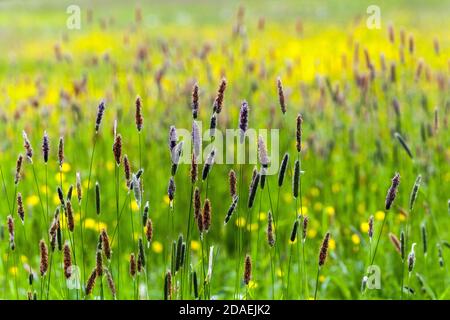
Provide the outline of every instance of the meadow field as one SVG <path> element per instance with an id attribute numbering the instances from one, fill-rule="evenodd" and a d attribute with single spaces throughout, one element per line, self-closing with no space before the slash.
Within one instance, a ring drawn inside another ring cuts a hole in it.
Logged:
<path id="1" fill-rule="evenodd" d="M 0 299 L 16 300 L 109 299 L 248 299 L 363 299 L 450 300 L 450 280 L 448 272 L 450 240 L 450 26 L 448 1 L 241 1 L 64 1 L 0 1 Z M 367 25 L 369 5 L 380 8 L 379 29 Z M 237 155 L 243 147 L 248 161 L 224 161 L 226 150 Z M 232 142 L 221 138 L 227 129 L 238 130 Z"/>

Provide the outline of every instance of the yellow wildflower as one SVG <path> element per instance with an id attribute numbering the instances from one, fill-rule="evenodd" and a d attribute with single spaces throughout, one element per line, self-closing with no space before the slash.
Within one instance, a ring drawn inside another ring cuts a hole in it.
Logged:
<path id="1" fill-rule="evenodd" d="M 162 252 L 163 250 L 163 245 L 158 241 L 153 241 L 151 246 L 153 251 L 158 254 Z"/>

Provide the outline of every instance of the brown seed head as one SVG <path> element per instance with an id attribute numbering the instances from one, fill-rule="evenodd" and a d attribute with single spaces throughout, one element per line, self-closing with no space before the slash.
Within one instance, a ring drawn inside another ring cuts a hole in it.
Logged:
<path id="1" fill-rule="evenodd" d="M 24 214 L 24 212 L 22 196 L 20 192 L 17 195 L 17 213 L 23 224 L 24 221 L 25 212 Z"/>
<path id="2" fill-rule="evenodd" d="M 137 269 L 136 263 L 136 259 L 134 253 L 131 253 L 130 258 L 130 263 L 129 270 L 131 277 L 135 277 Z"/>
<path id="3" fill-rule="evenodd" d="M 282 84 L 281 79 L 279 76 L 277 79 L 277 85 L 279 100 L 281 110 L 284 115 L 286 113 L 286 109 L 285 98 Z"/>
<path id="4" fill-rule="evenodd" d="M 122 138 L 120 134 L 119 134 L 115 137 L 115 141 L 113 145 L 113 152 L 114 156 L 117 166 L 119 166 L 121 162 L 122 148 Z"/>
<path id="5" fill-rule="evenodd" d="M 230 194 L 233 199 L 236 195 L 236 192 L 237 180 L 235 171 L 231 169 L 229 173 L 229 178 Z"/>
<path id="6" fill-rule="evenodd" d="M 153 227 L 152 220 L 150 219 L 148 219 L 146 225 L 146 236 L 148 243 L 151 243 L 153 236 Z"/>
<path id="7" fill-rule="evenodd" d="M 141 98 L 139 96 L 136 98 L 135 105 L 136 107 L 135 118 L 137 130 L 140 132 L 142 129 L 143 125 L 142 106 Z"/>
<path id="8" fill-rule="evenodd" d="M 48 269 L 48 251 L 47 246 L 44 240 L 40 240 L 39 246 L 40 250 L 40 273 L 42 277 L 45 275 Z"/>
<path id="9" fill-rule="evenodd" d="M 392 180 L 392 183 L 389 189 L 388 190 L 385 202 L 385 209 L 388 210 L 390 209 L 392 204 L 395 199 L 400 181 L 400 177 L 399 173 L 396 173 Z"/>
<path id="10" fill-rule="evenodd" d="M 224 94 L 226 87 L 227 83 L 225 78 L 222 78 L 221 82 L 218 89 L 216 97 L 213 104 L 213 108 L 214 112 L 218 114 L 221 112 L 223 105 Z"/>
<path id="11" fill-rule="evenodd" d="M 302 148 L 302 127 L 303 119 L 301 114 L 298 114 L 296 120 L 296 147 L 298 152 L 301 152 Z"/>
<path id="12" fill-rule="evenodd" d="M 269 246 L 272 247 L 274 246 L 275 242 L 274 234 L 273 229 L 273 219 L 271 211 L 269 209 L 268 217 L 267 234 L 267 238 Z"/>
<path id="13" fill-rule="evenodd" d="M 19 183 L 20 179 L 21 171 L 23 161 L 23 157 L 20 153 L 19 155 L 16 164 L 15 182 L 15 186 L 16 185 Z"/>
<path id="14" fill-rule="evenodd" d="M 74 218 L 73 209 L 72 205 L 70 201 L 67 201 L 66 204 L 67 222 L 68 227 L 69 231 L 73 232 L 74 230 L 75 225 L 74 222 Z"/>
<path id="15" fill-rule="evenodd" d="M 96 251 L 96 270 L 97 276 L 101 277 L 103 274 L 103 262 L 102 251 L 98 249 Z"/>
<path id="16" fill-rule="evenodd" d="M 96 280 L 97 276 L 97 272 L 96 268 L 94 268 L 91 273 L 88 279 L 86 286 L 86 295 L 87 295 L 91 294 L 95 285 Z"/>
<path id="17" fill-rule="evenodd" d="M 324 264 L 326 260 L 327 256 L 329 242 L 330 234 L 331 233 L 327 232 L 323 240 L 320 251 L 319 258 L 319 267 L 322 267 Z"/>
<path id="18" fill-rule="evenodd" d="M 203 214 L 203 231 L 208 232 L 210 228 L 211 224 L 211 204 L 209 199 L 206 199 L 204 204 L 203 211 L 202 216 Z"/>
<path id="19" fill-rule="evenodd" d="M 111 248 L 109 238 L 107 232 L 105 228 L 103 228 L 101 232 L 102 248 L 105 255 L 108 260 L 112 259 L 111 258 Z"/>
<path id="20" fill-rule="evenodd" d="M 247 254 L 245 258 L 244 267 L 244 282 L 247 286 L 250 283 L 252 271 L 252 262 L 250 256 Z"/>
<path id="21" fill-rule="evenodd" d="M 59 166 L 61 169 L 64 161 L 64 138 L 62 137 L 61 136 L 59 140 L 58 151 L 58 160 Z"/>
<path id="22" fill-rule="evenodd" d="M 66 241 L 65 245 L 64 243 L 63 254 L 64 270 L 64 274 L 67 280 L 68 279 L 71 277 L 72 273 L 72 269 L 71 252 L 68 242 Z"/>

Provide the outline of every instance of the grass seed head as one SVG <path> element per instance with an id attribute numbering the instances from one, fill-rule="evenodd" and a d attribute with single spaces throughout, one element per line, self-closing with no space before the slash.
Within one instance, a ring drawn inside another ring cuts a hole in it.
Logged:
<path id="1" fill-rule="evenodd" d="M 101 101 L 98 107 L 96 120 L 95 125 L 95 132 L 98 133 L 100 127 L 104 114 L 105 109 L 105 105 L 104 101 Z"/>
<path id="2" fill-rule="evenodd" d="M 40 273 L 41 277 L 45 276 L 46 273 L 48 269 L 48 251 L 47 246 L 44 240 L 43 239 L 39 241 L 40 257 Z"/>
<path id="3" fill-rule="evenodd" d="M 248 128 L 248 127 L 249 107 L 246 101 L 244 100 L 241 105 L 239 119 L 240 138 L 240 142 L 241 144 L 244 142 L 245 134 Z"/>
<path id="4" fill-rule="evenodd" d="M 116 135 L 114 144 L 113 145 L 113 152 L 115 161 L 118 167 L 121 163 L 122 151 L 122 137 L 119 133 L 118 135 Z"/>
<path id="5" fill-rule="evenodd" d="M 90 295 L 92 292 L 95 285 L 96 280 L 97 276 L 97 272 L 96 268 L 94 268 L 91 273 L 89 277 L 87 282 L 85 292 L 86 290 L 86 295 Z"/>
<path id="6" fill-rule="evenodd" d="M 409 208 L 410 206 L 410 211 L 412 211 L 417 198 L 417 197 L 421 182 L 421 175 L 418 175 L 415 182 L 411 192 L 410 199 Z"/>
<path id="7" fill-rule="evenodd" d="M 25 153 L 27 158 L 30 162 L 32 162 L 33 152 L 33 148 L 32 150 L 31 144 L 25 131 L 23 131 L 22 134 L 24 142 Z"/>
<path id="8" fill-rule="evenodd" d="M 278 177 L 278 186 L 281 187 L 283 183 L 287 167 L 289 159 L 289 154 L 287 153 L 284 154 L 280 167 Z"/>
<path id="9" fill-rule="evenodd" d="M 77 198 L 79 203 L 81 203 L 82 197 L 82 192 L 81 177 L 80 172 L 77 172 L 76 175 L 76 182 Z"/>
<path id="10" fill-rule="evenodd" d="M 142 130 L 143 124 L 142 105 L 141 99 L 138 95 L 135 101 L 135 119 L 136 127 L 139 132 Z"/>
<path id="11" fill-rule="evenodd" d="M 303 118 L 301 114 L 298 114 L 296 120 L 296 146 L 297 152 L 301 152 L 302 148 L 302 128 Z"/>
<path id="12" fill-rule="evenodd" d="M 66 279 L 68 279 L 71 277 L 72 273 L 72 266 L 71 251 L 68 242 L 66 241 L 64 245 L 63 253 L 64 273 Z"/>
<path id="13" fill-rule="evenodd" d="M 49 140 L 48 135 L 46 130 L 44 133 L 44 134 L 42 142 L 42 151 L 44 162 L 46 163 L 48 162 L 49 154 Z"/>
<path id="14" fill-rule="evenodd" d="M 7 224 L 9 235 L 9 239 L 10 249 L 14 251 L 15 249 L 15 234 L 14 221 L 11 215 L 8 215 L 7 220 Z"/>
<path id="15" fill-rule="evenodd" d="M 206 199 L 204 205 L 202 214 L 203 218 L 203 230 L 204 232 L 208 232 L 211 226 L 211 218 L 212 212 L 211 203 L 209 199 Z"/>
<path id="16" fill-rule="evenodd" d="M 244 281 L 245 285 L 249 285 L 252 275 L 252 264 L 251 257 L 247 254 L 245 258 L 244 267 Z"/>
<path id="17" fill-rule="evenodd" d="M 296 160 L 294 166 L 294 173 L 292 186 L 293 190 L 293 194 L 294 198 L 298 198 L 299 194 L 300 176 L 300 164 L 298 160 Z"/>
<path id="18" fill-rule="evenodd" d="M 401 243 L 400 241 L 395 234 L 391 233 L 389 233 L 389 238 L 391 242 L 394 247 L 394 248 L 402 257 L 401 248 Z"/>
<path id="19" fill-rule="evenodd" d="M 249 190 L 248 204 L 248 208 L 252 208 L 254 203 L 255 197 L 256 199 L 256 194 L 258 187 L 260 179 L 260 175 L 256 168 L 256 166 L 253 171 L 253 175 Z"/>
<path id="20" fill-rule="evenodd" d="M 267 238 L 269 246 L 272 247 L 275 245 L 275 238 L 273 224 L 273 217 L 271 212 L 270 209 L 268 213 L 267 232 Z"/>
<path id="21" fill-rule="evenodd" d="M 225 78 L 222 78 L 222 79 L 219 86 L 216 97 L 213 104 L 213 111 L 219 115 L 223 107 L 224 94 L 227 84 L 227 82 Z"/>
<path id="22" fill-rule="evenodd" d="M 303 241 L 305 241 L 306 240 L 307 232 L 308 225 L 309 219 L 306 215 L 303 219 Z"/>
<path id="23" fill-rule="evenodd" d="M 127 187 L 130 188 L 131 178 L 131 168 L 129 160 L 127 155 L 124 155 L 123 159 L 124 169 L 124 173 Z"/>
<path id="24" fill-rule="evenodd" d="M 195 184 L 196 180 L 197 182 L 198 174 L 198 166 L 194 155 L 192 153 L 191 159 L 190 176 L 192 185 L 193 184 Z"/>
<path id="25" fill-rule="evenodd" d="M 227 212 L 224 222 L 224 224 L 227 224 L 231 218 L 233 213 L 235 210 L 236 209 L 239 198 L 239 196 L 235 195 L 233 198 L 233 200 Z"/>
<path id="26" fill-rule="evenodd" d="M 138 253 L 137 268 L 138 272 L 142 272 L 144 267 L 145 267 L 146 262 L 145 255 L 144 247 L 142 238 L 139 238 L 138 243 Z"/>
<path id="27" fill-rule="evenodd" d="M 193 118 L 194 120 L 197 119 L 198 115 L 199 107 L 199 87 L 197 83 L 195 83 L 192 90 L 192 101 L 191 105 Z"/>
<path id="28" fill-rule="evenodd" d="M 134 253 L 131 253 L 130 256 L 130 260 L 129 271 L 132 278 L 133 276 L 133 279 L 136 275 L 137 269 L 136 259 Z"/>
<path id="29" fill-rule="evenodd" d="M 20 153 L 19 155 L 16 163 L 15 180 L 14 182 L 16 186 L 17 186 L 20 180 L 21 175 L 21 171 L 23 162 L 23 157 Z"/>
<path id="30" fill-rule="evenodd" d="M 17 213 L 22 222 L 23 223 L 24 223 L 25 211 L 24 213 L 23 201 L 21 193 L 19 192 L 17 195 Z"/>
<path id="31" fill-rule="evenodd" d="M 385 209 L 388 210 L 390 209 L 396 197 L 398 191 L 398 187 L 400 182 L 400 177 L 399 173 L 396 173 L 393 178 L 392 181 L 392 183 L 389 189 L 388 190 L 385 202 Z"/>
<path id="32" fill-rule="evenodd" d="M 67 201 L 66 206 L 67 218 L 67 222 L 68 230 L 73 233 L 75 225 L 73 209 L 72 205 L 70 201 Z"/>
<path id="33" fill-rule="evenodd" d="M 101 232 L 102 248 L 105 255 L 108 260 L 111 260 L 111 252 L 112 254 L 109 237 L 105 228 L 103 228 Z"/>
<path id="34" fill-rule="evenodd" d="M 277 79 L 277 88 L 279 100 L 280 107 L 283 114 L 287 113 L 286 112 L 286 106 L 284 93 L 282 84 L 281 79 L 279 76 Z"/>
<path id="35" fill-rule="evenodd" d="M 290 241 L 293 243 L 296 239 L 298 231 L 298 227 L 299 221 L 297 218 L 294 222 L 292 230 L 290 236 Z"/>
<path id="36" fill-rule="evenodd" d="M 59 138 L 58 151 L 58 161 L 60 169 L 61 169 L 64 162 L 64 138 L 62 136 Z"/>
<path id="37" fill-rule="evenodd" d="M 101 199 L 100 190 L 100 186 L 98 182 L 96 182 L 95 187 L 95 195 L 96 213 L 98 215 L 100 215 L 101 211 Z"/>
<path id="38" fill-rule="evenodd" d="M 168 196 L 171 203 L 174 199 L 176 189 L 175 182 L 173 177 L 170 177 L 168 187 Z"/>
<path id="39" fill-rule="evenodd" d="M 329 244 L 330 234 L 331 233 L 327 232 L 323 240 L 320 251 L 319 258 L 319 267 L 322 267 L 325 263 L 327 256 L 328 248 Z"/>
<path id="40" fill-rule="evenodd" d="M 368 229 L 368 235 L 371 241 L 373 237 L 374 217 L 372 214 L 369 218 L 368 223 L 369 228 Z"/>

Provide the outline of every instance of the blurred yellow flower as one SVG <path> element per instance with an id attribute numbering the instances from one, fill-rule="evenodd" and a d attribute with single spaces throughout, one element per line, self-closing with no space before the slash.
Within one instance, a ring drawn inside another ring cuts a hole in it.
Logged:
<path id="1" fill-rule="evenodd" d="M 87 218 L 84 220 L 84 224 L 85 228 L 99 232 L 100 230 L 108 228 L 107 227 L 107 225 L 103 222 L 98 222 L 95 220 L 91 218 Z"/>
<path id="2" fill-rule="evenodd" d="M 112 171 L 114 170 L 114 166 L 115 166 L 114 162 L 110 161 L 107 161 L 106 166 L 107 171 L 111 172 Z"/>
<path id="3" fill-rule="evenodd" d="M 377 211 L 375 214 L 375 219 L 379 221 L 382 221 L 384 219 L 385 213 L 382 211 Z"/>
<path id="4" fill-rule="evenodd" d="M 191 243 L 191 249 L 195 251 L 199 251 L 200 247 L 200 242 L 195 240 L 192 240 Z"/>
<path id="5" fill-rule="evenodd" d="M 39 189 L 40 189 L 41 194 L 44 196 L 46 195 L 48 188 L 47 186 L 47 189 L 45 185 L 41 185 Z"/>
<path id="6" fill-rule="evenodd" d="M 307 237 L 313 239 L 311 238 L 315 238 L 317 234 L 317 230 L 313 228 L 309 228 L 307 232 Z"/>
<path id="7" fill-rule="evenodd" d="M 238 220 L 237 218 L 235 223 L 237 227 L 241 228 L 245 227 L 246 223 L 246 219 L 243 217 L 239 217 Z"/>
<path id="8" fill-rule="evenodd" d="M 260 212 L 259 217 L 260 221 L 262 221 L 266 220 L 267 216 L 268 215 L 264 212 Z"/>
<path id="9" fill-rule="evenodd" d="M 71 169 L 71 168 L 70 164 L 69 164 L 65 162 L 62 164 L 62 168 L 61 169 L 63 173 L 66 173 L 70 171 Z"/>
<path id="10" fill-rule="evenodd" d="M 131 207 L 132 211 L 136 212 L 139 211 L 139 207 L 136 201 L 134 200 L 132 200 L 131 205 Z"/>
<path id="11" fill-rule="evenodd" d="M 320 195 L 320 191 L 317 187 L 313 187 L 312 189 L 311 187 L 310 193 L 312 197 L 318 197 Z"/>
<path id="12" fill-rule="evenodd" d="M 66 182 L 65 181 L 66 178 L 64 173 L 61 173 L 60 175 L 59 171 L 55 176 L 55 181 L 59 184 L 62 180 L 62 182 Z"/>
<path id="13" fill-rule="evenodd" d="M 281 272 L 283 271 L 279 268 L 277 268 L 276 273 L 277 276 L 280 277 L 284 276 L 284 272 Z"/>
<path id="14" fill-rule="evenodd" d="M 14 267 L 10 267 L 9 272 L 11 275 L 16 275 L 18 271 L 18 268 L 13 266 Z"/>
<path id="15" fill-rule="evenodd" d="M 322 284 L 324 282 L 326 278 L 325 277 L 324 275 L 320 275 L 319 278 L 319 280 Z"/>
<path id="16" fill-rule="evenodd" d="M 338 193 L 341 189 L 341 184 L 339 183 L 333 183 L 332 186 L 332 192 L 334 193 Z"/>
<path id="17" fill-rule="evenodd" d="M 307 215 L 308 213 L 308 207 L 304 206 L 303 207 L 302 205 L 301 210 L 300 212 L 304 215 Z"/>
<path id="18" fill-rule="evenodd" d="M 336 246 L 336 243 L 334 239 L 332 237 L 329 241 L 329 246 L 330 250 L 335 250 Z"/>
<path id="19" fill-rule="evenodd" d="M 253 289 L 258 287 L 256 286 L 258 286 L 256 282 L 252 280 L 251 279 L 248 285 L 249 289 Z"/>
<path id="20" fill-rule="evenodd" d="M 313 207 L 314 210 L 317 211 L 321 211 L 323 208 L 323 204 L 320 202 L 316 202 Z"/>
<path id="21" fill-rule="evenodd" d="M 39 197 L 35 195 L 33 195 L 29 196 L 26 200 L 26 203 L 27 205 L 32 207 L 36 206 L 39 202 Z M 58 201 L 59 203 L 59 198 Z"/>
<path id="22" fill-rule="evenodd" d="M 328 216 L 333 216 L 335 215 L 335 211 L 334 207 L 330 206 L 327 206 L 325 209 L 326 212 Z"/>
<path id="23" fill-rule="evenodd" d="M 153 241 L 151 246 L 153 251 L 158 254 L 162 252 L 163 250 L 163 245 L 158 241 Z"/>
<path id="24" fill-rule="evenodd" d="M 247 225 L 247 230 L 250 231 L 254 231 L 258 230 L 258 224 L 256 223 L 252 223 Z"/>
<path id="25" fill-rule="evenodd" d="M 353 234 L 351 238 L 352 242 L 356 245 L 359 245 L 360 243 L 360 238 L 357 234 Z"/>
<path id="26" fill-rule="evenodd" d="M 292 194 L 290 193 L 284 193 L 283 196 L 283 200 L 287 203 L 289 204 L 292 203 Z"/>
<path id="27" fill-rule="evenodd" d="M 20 260 L 22 264 L 26 264 L 28 262 L 28 258 L 26 256 L 22 255 L 20 256 Z"/>
<path id="28" fill-rule="evenodd" d="M 400 213 L 398 215 L 398 219 L 401 223 L 402 222 L 406 221 L 406 216 Z"/>
<path id="29" fill-rule="evenodd" d="M 367 222 L 363 222 L 360 224 L 360 228 L 361 232 L 366 233 L 367 233 L 369 229 L 369 224 Z"/>
<path id="30" fill-rule="evenodd" d="M 170 204 L 170 200 L 167 194 L 165 195 L 164 195 L 163 199 L 165 204 L 169 205 Z"/>
<path id="31" fill-rule="evenodd" d="M 58 194 L 54 194 L 53 197 L 53 204 L 55 205 L 59 205 L 60 203 L 59 197 Z"/>
<path id="32" fill-rule="evenodd" d="M 357 209 L 358 213 L 362 214 L 363 213 L 366 211 L 366 208 L 364 203 L 359 203 L 357 207 Z"/>

